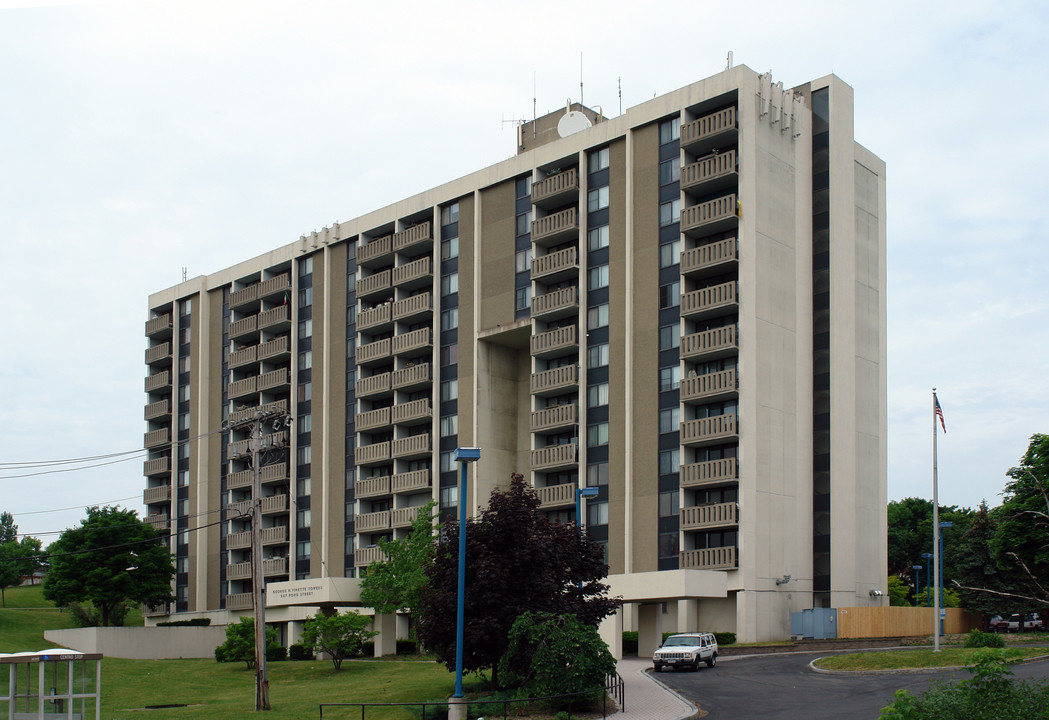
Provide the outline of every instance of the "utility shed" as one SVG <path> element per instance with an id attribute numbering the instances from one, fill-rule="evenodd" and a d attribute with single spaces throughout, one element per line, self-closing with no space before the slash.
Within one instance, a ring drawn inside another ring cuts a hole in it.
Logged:
<path id="1" fill-rule="evenodd" d="M 7 713 L 0 716 L 12 720 L 100 720 L 101 672 L 102 654 L 90 654 L 62 648 L 41 651 L 0 654 L 0 677 L 7 676 L 6 689 L 0 684 L 0 692 L 6 691 L 6 695 L 0 695 L 0 702 L 7 702 Z"/>

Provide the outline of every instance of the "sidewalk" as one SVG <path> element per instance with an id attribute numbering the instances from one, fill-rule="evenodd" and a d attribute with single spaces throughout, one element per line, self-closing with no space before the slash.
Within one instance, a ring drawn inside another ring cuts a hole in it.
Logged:
<path id="1" fill-rule="evenodd" d="M 684 700 L 644 670 L 651 668 L 651 661 L 646 658 L 627 657 L 617 661 L 617 671 L 623 679 L 625 687 L 625 702 L 626 712 L 611 716 L 609 720 L 681 720 L 693 716 L 698 709 Z"/>

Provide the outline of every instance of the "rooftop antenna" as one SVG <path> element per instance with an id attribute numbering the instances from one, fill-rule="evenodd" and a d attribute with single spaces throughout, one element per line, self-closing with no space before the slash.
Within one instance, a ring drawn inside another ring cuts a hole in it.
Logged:
<path id="1" fill-rule="evenodd" d="M 533 129 L 533 139 L 535 139 L 537 131 L 536 125 L 537 113 L 537 88 L 536 71 L 533 71 L 533 123 L 532 121 Z"/>
<path id="2" fill-rule="evenodd" d="M 726 69 L 731 69 L 733 66 L 733 51 L 729 50 L 727 54 L 727 65 Z"/>
<path id="3" fill-rule="evenodd" d="M 187 274 L 188 268 L 184 265 L 181 270 L 181 281 L 186 283 L 187 279 Z"/>
<path id="4" fill-rule="evenodd" d="M 619 108 L 619 113 L 621 116 L 623 112 L 622 105 L 622 91 L 621 76 L 617 77 L 618 86 Z"/>
<path id="5" fill-rule="evenodd" d="M 583 106 L 583 54 L 584 53 L 580 52 L 580 105 Z"/>

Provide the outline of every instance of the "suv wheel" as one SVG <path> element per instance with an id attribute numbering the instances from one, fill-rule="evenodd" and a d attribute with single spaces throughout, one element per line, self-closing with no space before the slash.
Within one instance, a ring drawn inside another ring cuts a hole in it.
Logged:
<path id="1" fill-rule="evenodd" d="M 709 668 L 715 667 L 717 659 L 717 655 L 714 653 L 711 657 L 706 660 L 706 663 Z"/>
<path id="2" fill-rule="evenodd" d="M 659 664 L 655 664 L 654 667 L 654 672 L 658 673 L 662 672 L 663 668 L 663 666 Z"/>

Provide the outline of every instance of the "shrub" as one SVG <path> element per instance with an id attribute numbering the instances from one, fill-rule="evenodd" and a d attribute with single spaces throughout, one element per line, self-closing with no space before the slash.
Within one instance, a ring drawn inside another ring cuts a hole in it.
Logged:
<path id="1" fill-rule="evenodd" d="M 323 652 L 332 659 L 335 670 L 339 670 L 344 659 L 358 655 L 364 642 L 379 633 L 365 629 L 370 623 L 372 619 L 354 611 L 338 614 L 327 616 L 320 614 L 310 618 L 305 622 L 303 629 L 302 642 L 317 651 Z"/>
<path id="2" fill-rule="evenodd" d="M 416 641 L 408 639 L 396 640 L 396 655 L 412 655 L 417 653 L 417 645 Z"/>
<path id="3" fill-rule="evenodd" d="M 234 662 L 241 661 L 245 662 L 248 668 L 253 667 L 255 658 L 254 621 L 249 617 L 240 618 L 238 623 L 227 625 L 225 630 L 226 641 L 215 649 L 215 657 L 217 662 Z M 267 660 L 271 658 L 284 660 L 285 651 L 277 639 L 277 630 L 269 626 L 266 630 Z"/>
<path id="4" fill-rule="evenodd" d="M 984 632 L 974 628 L 970 632 L 965 641 L 965 648 L 979 648 L 983 647 L 994 648 L 1002 648 L 1006 645 L 1004 639 L 998 634 Z"/>
<path id="5" fill-rule="evenodd" d="M 268 644 L 266 654 L 266 658 L 268 662 L 279 662 L 287 659 L 287 650 L 284 646 L 279 644 L 271 645 Z"/>
<path id="6" fill-rule="evenodd" d="M 358 656 L 367 657 L 374 657 L 374 641 L 368 640 L 361 644 L 361 647 Z"/>
<path id="7" fill-rule="evenodd" d="M 288 649 L 288 656 L 290 660 L 297 661 L 309 661 L 314 659 L 314 655 L 312 647 L 299 643 L 291 645 Z"/>
<path id="8" fill-rule="evenodd" d="M 736 634 L 732 632 L 714 632 L 713 634 L 719 646 L 724 646 L 731 645 L 736 643 Z"/>
<path id="9" fill-rule="evenodd" d="M 638 653 L 638 633 L 635 631 L 624 631 L 622 638 L 622 652 L 624 656 L 636 656 Z"/>

